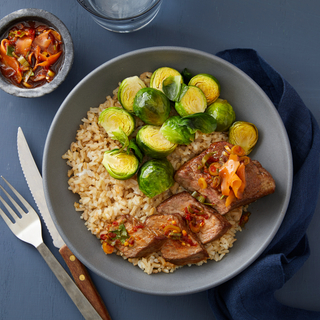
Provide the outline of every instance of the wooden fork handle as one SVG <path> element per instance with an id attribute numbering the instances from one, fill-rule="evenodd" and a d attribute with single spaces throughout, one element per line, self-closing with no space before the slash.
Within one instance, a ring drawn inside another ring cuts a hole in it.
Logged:
<path id="1" fill-rule="evenodd" d="M 90 276 L 86 268 L 76 257 L 66 245 L 65 245 L 58 250 L 66 263 L 76 283 L 79 288 L 96 310 L 99 314 L 104 320 L 111 320 L 111 318 L 102 299 L 94 285 Z"/>

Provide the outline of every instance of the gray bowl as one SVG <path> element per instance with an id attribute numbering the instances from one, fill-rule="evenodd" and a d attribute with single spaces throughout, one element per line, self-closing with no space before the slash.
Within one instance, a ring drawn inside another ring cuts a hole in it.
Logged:
<path id="1" fill-rule="evenodd" d="M 291 192 L 292 176 L 292 157 L 287 135 L 280 117 L 274 106 L 259 86 L 240 70 L 227 62 L 213 55 L 191 49 L 175 47 L 156 47 L 139 50 L 122 55 L 105 63 L 93 71 L 80 82 L 67 97 L 56 114 L 48 134 L 44 151 L 43 168 L 44 189 L 50 212 L 58 229 L 66 243 L 79 259 L 90 269 L 102 277 L 120 286 L 143 293 L 163 295 L 177 295 L 193 293 L 214 287 L 234 277 L 255 261 L 274 237 L 285 215 Z M 106 256 L 100 247 L 99 241 L 89 233 L 72 204 L 79 200 L 78 196 L 67 190 L 67 173 L 68 167 L 61 157 L 69 148 L 71 142 L 75 140 L 76 130 L 90 107 L 96 107 L 103 102 L 121 80 L 127 77 L 140 74 L 145 71 L 153 71 L 162 66 L 167 66 L 182 70 L 186 67 L 193 73 L 210 73 L 219 79 L 222 88 L 221 97 L 227 99 L 235 109 L 238 120 L 245 120 L 256 124 L 260 134 L 259 141 L 251 155 L 253 159 L 259 160 L 265 168 L 271 172 L 276 182 L 276 192 L 250 205 L 251 217 L 244 231 L 237 233 L 237 239 L 230 251 L 220 262 L 211 261 L 201 266 L 184 267 L 171 274 L 161 274 L 149 275 L 116 255 Z"/>
<path id="2" fill-rule="evenodd" d="M 63 41 L 63 50 L 62 57 L 63 61 L 61 65 L 60 69 L 55 77 L 51 82 L 39 87 L 30 89 L 17 87 L 10 82 L 0 73 L 0 88 L 4 91 L 14 96 L 30 98 L 40 97 L 53 91 L 64 81 L 72 66 L 74 57 L 73 42 L 70 34 L 63 22 L 54 15 L 42 9 L 37 9 L 29 8 L 27 9 L 22 9 L 14 12 L 6 16 L 0 20 L 0 39 L 2 40 L 11 27 L 20 22 L 31 20 L 41 22 L 53 28 L 61 34 Z"/>

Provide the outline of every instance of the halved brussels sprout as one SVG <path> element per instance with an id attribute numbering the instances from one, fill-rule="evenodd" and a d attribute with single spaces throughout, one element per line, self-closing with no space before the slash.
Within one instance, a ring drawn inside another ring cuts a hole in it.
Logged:
<path id="1" fill-rule="evenodd" d="M 169 100 L 174 101 L 178 101 L 180 95 L 181 85 L 183 81 L 181 75 L 177 75 L 179 76 L 170 76 L 166 78 L 163 82 L 163 85 L 162 90 Z"/>
<path id="2" fill-rule="evenodd" d="M 180 122 L 182 118 L 179 116 L 173 116 L 169 118 L 168 118 L 161 127 L 160 132 L 164 137 L 172 143 L 177 144 L 183 144 L 187 145 L 194 141 L 195 135 L 195 134 L 190 132 L 188 128 L 184 125 L 181 125 Z"/>
<path id="3" fill-rule="evenodd" d="M 150 87 L 162 91 L 163 81 L 170 76 L 177 76 L 181 75 L 178 71 L 172 68 L 168 67 L 161 67 L 154 71 L 151 77 L 150 82 Z"/>
<path id="4" fill-rule="evenodd" d="M 102 163 L 110 175 L 114 178 L 120 180 L 125 180 L 131 178 L 137 171 L 139 166 L 139 162 L 137 158 L 131 153 L 125 152 L 119 152 L 119 149 L 114 149 L 106 152 L 105 151 Z"/>
<path id="5" fill-rule="evenodd" d="M 160 131 L 160 127 L 158 126 L 146 125 L 139 130 L 136 137 L 136 141 L 140 149 L 147 155 L 151 157 L 160 159 L 165 157 L 172 153 L 177 146 L 177 144 L 172 143 L 164 137 Z"/>
<path id="6" fill-rule="evenodd" d="M 175 108 L 177 112 L 178 112 L 180 116 L 184 116 L 191 115 L 191 114 L 204 112 L 207 106 L 207 103 L 206 98 L 202 90 L 195 86 L 190 86 L 182 85 L 179 101 L 178 100 L 175 104 Z"/>
<path id="7" fill-rule="evenodd" d="M 162 193 L 171 187 L 174 183 L 173 175 L 174 171 L 172 165 L 168 160 L 164 159 L 160 160 L 161 159 L 151 159 L 143 164 L 138 173 L 138 177 L 137 178 L 139 187 L 142 192 L 150 198 L 152 198 L 157 195 Z"/>
<path id="8" fill-rule="evenodd" d="M 258 140 L 258 130 L 254 124 L 248 122 L 242 121 L 238 121 L 233 123 L 231 127 L 229 129 L 229 142 L 234 145 L 238 145 L 242 147 L 245 151 L 247 156 L 250 153 L 257 142 Z"/>
<path id="9" fill-rule="evenodd" d="M 202 90 L 205 95 L 207 101 L 207 105 L 211 104 L 219 97 L 220 93 L 220 84 L 218 80 L 216 78 L 209 74 L 198 74 L 192 78 L 188 84 L 189 85 L 193 85 L 198 87 Z"/>
<path id="10" fill-rule="evenodd" d="M 198 113 L 190 115 L 183 117 L 180 121 L 180 125 L 183 125 L 187 127 L 189 132 L 191 133 L 195 133 L 197 131 L 207 134 L 211 133 L 215 131 L 217 126 L 217 121 L 211 116 L 205 113 Z"/>
<path id="11" fill-rule="evenodd" d="M 136 93 L 141 89 L 146 87 L 145 83 L 137 76 L 132 76 L 134 77 L 129 77 L 123 80 L 120 85 L 117 96 L 119 101 L 124 109 L 131 113 L 133 113 L 133 103 Z"/>
<path id="12" fill-rule="evenodd" d="M 109 107 L 102 111 L 99 117 L 98 122 L 105 130 L 108 134 L 109 136 L 114 137 L 113 132 L 119 130 L 119 126 L 128 137 L 134 130 L 135 128 L 135 121 L 131 114 L 124 110 L 124 109 L 117 107 Z"/>
<path id="13" fill-rule="evenodd" d="M 144 88 L 139 90 L 135 97 L 134 101 L 133 108 L 135 115 L 139 117 L 143 121 L 147 124 L 154 125 L 162 125 L 169 115 L 171 108 L 169 99 L 165 95 L 164 93 L 156 89 L 150 88 Z"/>
<path id="14" fill-rule="evenodd" d="M 206 113 L 210 114 L 211 116 L 217 120 L 217 126 L 216 131 L 221 132 L 227 131 L 234 121 L 235 121 L 236 117 L 235 113 L 232 107 L 228 102 L 227 100 L 222 99 L 218 98 L 213 104 L 209 105 L 207 109 L 206 108 Z"/>

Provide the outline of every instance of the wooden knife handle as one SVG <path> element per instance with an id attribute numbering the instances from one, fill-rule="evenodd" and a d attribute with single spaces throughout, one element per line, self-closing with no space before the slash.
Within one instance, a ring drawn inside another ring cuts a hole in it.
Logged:
<path id="1" fill-rule="evenodd" d="M 76 257 L 66 245 L 65 245 L 58 250 L 66 263 L 76 283 L 79 288 L 89 301 L 99 314 L 104 320 L 111 320 L 111 318 L 102 299 L 94 285 L 90 276 L 86 268 Z"/>

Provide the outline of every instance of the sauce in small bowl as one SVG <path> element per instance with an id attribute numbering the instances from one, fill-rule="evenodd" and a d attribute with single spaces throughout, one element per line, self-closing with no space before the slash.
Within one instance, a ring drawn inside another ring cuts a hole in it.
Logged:
<path id="1" fill-rule="evenodd" d="M 63 82 L 72 66 L 73 60 L 73 45 L 71 37 L 66 27 L 57 17 L 46 11 L 39 9 L 23 9 L 12 13 L 0 20 L 0 88 L 10 94 L 22 97 L 38 97 L 53 91 Z"/>
<path id="2" fill-rule="evenodd" d="M 36 21 L 30 21 L 26 22 L 20 22 L 10 29 L 6 38 L 1 40 L 0 49 L 0 68 L 3 75 L 13 84 L 19 87 L 34 88 L 42 85 L 53 80 L 61 65 L 61 55 L 63 51 L 63 42 L 60 33 L 46 25 Z"/>

